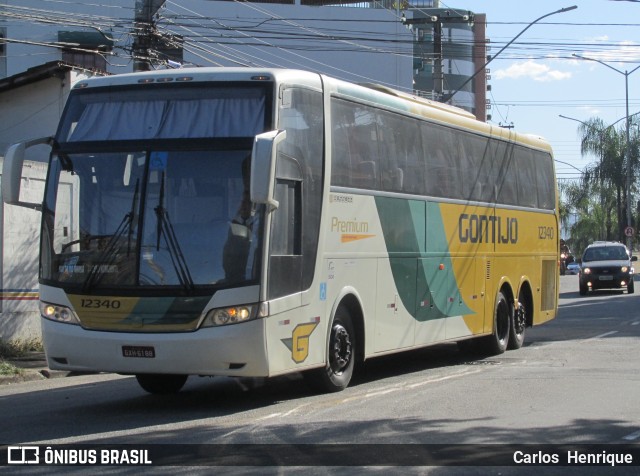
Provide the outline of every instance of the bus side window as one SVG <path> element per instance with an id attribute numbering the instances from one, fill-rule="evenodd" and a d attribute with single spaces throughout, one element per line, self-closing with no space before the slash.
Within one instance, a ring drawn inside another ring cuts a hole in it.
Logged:
<path id="1" fill-rule="evenodd" d="M 336 99 L 332 99 L 332 113 L 334 120 L 332 135 L 332 160 L 331 181 L 332 185 L 343 186 L 351 186 L 352 159 L 350 149 L 350 133 L 353 128 L 353 115 L 349 108 L 348 103 Z"/>
<path id="2" fill-rule="evenodd" d="M 422 137 L 424 146 L 428 152 L 427 167 L 427 195 L 452 198 L 461 198 L 460 171 L 460 165 L 455 148 L 455 143 L 451 131 L 445 129 L 441 127 L 429 124 L 424 124 Z"/>
<path id="3" fill-rule="evenodd" d="M 553 169 L 550 155 L 542 152 L 535 152 L 536 173 L 538 189 L 538 204 L 540 208 L 551 210 L 555 208 L 555 201 Z"/>
<path id="4" fill-rule="evenodd" d="M 516 146 L 515 151 L 515 160 L 517 164 L 519 196 L 519 206 L 536 208 L 538 205 L 537 192 L 536 188 L 537 184 L 535 166 L 535 156 L 531 150 Z"/>
<path id="5" fill-rule="evenodd" d="M 502 166 L 500 167 L 497 185 L 498 188 L 497 199 L 500 204 L 517 205 L 518 203 L 517 179 L 516 170 L 517 165 L 514 160 L 513 145 L 505 142 L 499 142 L 495 156 L 503 158 Z"/>
<path id="6" fill-rule="evenodd" d="M 403 190 L 404 174 L 403 170 L 398 167 L 394 168 L 390 168 L 383 171 L 382 180 L 382 188 L 386 191 L 399 192 Z"/>
<path id="7" fill-rule="evenodd" d="M 376 163 L 373 161 L 363 161 L 358 162 L 352 176 L 352 184 L 354 187 L 370 189 L 375 188 L 377 181 L 377 176 Z"/>
<path id="8" fill-rule="evenodd" d="M 492 185 L 492 177 L 491 173 L 492 161 L 492 157 L 489 138 L 478 136 L 469 136 L 470 153 L 474 155 L 473 186 L 471 187 L 470 196 L 471 200 L 491 203 L 494 199 L 494 189 Z"/>

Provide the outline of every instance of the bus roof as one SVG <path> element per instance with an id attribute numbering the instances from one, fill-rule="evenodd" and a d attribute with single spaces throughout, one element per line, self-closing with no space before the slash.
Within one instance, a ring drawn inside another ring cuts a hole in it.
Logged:
<path id="1" fill-rule="evenodd" d="M 272 68 L 256 68 L 205 67 L 199 68 L 170 69 L 129 73 L 100 77 L 95 77 L 79 81 L 73 88 L 78 89 L 92 87 L 122 86 L 140 84 L 181 82 L 187 83 L 194 82 L 229 81 L 280 81 L 288 77 L 297 78 L 306 82 L 313 81 L 320 84 L 319 74 L 306 71 Z"/>

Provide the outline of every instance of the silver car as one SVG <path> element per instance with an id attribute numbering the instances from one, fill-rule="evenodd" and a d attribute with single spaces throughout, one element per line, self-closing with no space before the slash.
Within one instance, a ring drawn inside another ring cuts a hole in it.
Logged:
<path id="1" fill-rule="evenodd" d="M 574 262 L 567 264 L 566 270 L 566 274 L 577 275 L 580 273 L 580 269 L 581 269 L 579 264 L 575 262 Z"/>

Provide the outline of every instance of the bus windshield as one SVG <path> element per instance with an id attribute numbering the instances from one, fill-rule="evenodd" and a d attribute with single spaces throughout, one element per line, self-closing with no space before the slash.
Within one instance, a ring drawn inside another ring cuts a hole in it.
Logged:
<path id="1" fill-rule="evenodd" d="M 251 147 L 253 136 L 265 130 L 265 88 L 190 87 L 177 89 L 159 88 L 142 92 L 138 89 L 81 91 L 71 96 L 57 136 L 58 147 L 52 157 L 44 206 L 41 271 L 41 281 L 80 292 L 167 287 L 189 294 L 203 288 L 243 285 L 258 282 L 262 208 L 250 202 L 249 185 Z"/>
<path id="2" fill-rule="evenodd" d="M 238 285 L 254 280 L 257 276 L 256 252 L 258 248 L 261 210 L 251 205 L 248 198 L 248 151 L 208 151 L 139 151 L 112 153 L 72 154 L 53 158 L 52 170 L 57 172 L 58 192 L 55 199 L 47 197 L 44 225 L 43 255 L 42 278 L 87 292 L 99 288 L 115 288 L 149 286 L 178 286 L 187 292 L 203 285 Z"/>

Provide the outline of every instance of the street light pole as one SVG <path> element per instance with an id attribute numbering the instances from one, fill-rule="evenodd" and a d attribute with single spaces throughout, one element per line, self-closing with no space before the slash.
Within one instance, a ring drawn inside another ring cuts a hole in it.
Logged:
<path id="1" fill-rule="evenodd" d="M 625 79 L 625 93 L 626 115 L 626 139 L 624 155 L 626 159 L 626 184 L 625 189 L 627 201 L 626 208 L 627 227 L 631 227 L 632 219 L 631 190 L 632 172 L 630 146 L 630 126 L 629 103 L 628 78 L 631 74 L 640 68 L 640 65 L 630 71 L 622 71 L 600 60 L 579 55 L 574 53 L 573 56 L 580 59 L 597 62 L 618 73 L 624 75 Z M 627 246 L 632 253 L 632 236 L 627 236 Z"/>
<path id="2" fill-rule="evenodd" d="M 512 39 L 494 55 L 459 87 L 454 92 L 449 94 L 444 97 L 442 102 L 447 102 L 451 100 L 455 94 L 456 94 L 460 91 L 477 76 L 480 72 L 485 71 L 487 66 L 507 48 L 513 43 L 532 26 L 541 20 L 550 16 L 560 13 L 562 13 L 579 8 L 575 5 L 573 5 L 544 15 L 536 19 L 530 23 L 519 33 Z"/>
<path id="3" fill-rule="evenodd" d="M 570 163 L 556 159 L 554 159 L 555 162 L 568 166 L 579 172 L 580 172 L 581 175 L 585 173 L 585 171 L 578 168 Z"/>

